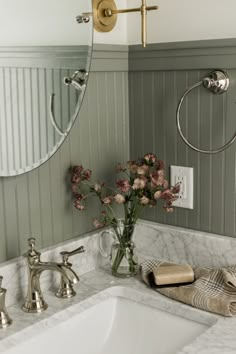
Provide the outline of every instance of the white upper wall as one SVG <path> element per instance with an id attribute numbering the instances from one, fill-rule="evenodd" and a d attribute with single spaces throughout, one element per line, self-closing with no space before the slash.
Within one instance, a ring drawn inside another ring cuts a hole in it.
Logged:
<path id="1" fill-rule="evenodd" d="M 92 29 L 86 24 L 78 24 L 75 17 L 83 12 L 91 10 L 91 0 L 4 0 L 0 0 L 0 46 L 15 46 L 66 45 L 88 44 L 91 39 Z"/>
<path id="2" fill-rule="evenodd" d="M 148 12 L 148 42 L 153 43 L 198 40 L 228 38 L 236 38 L 236 0 L 153 0 L 147 0 L 147 5 L 159 5 L 159 10 Z M 130 14 L 128 18 L 128 44 L 134 44 L 140 43 L 140 18 L 135 14 Z M 137 6 L 141 0 L 129 0 L 129 7 Z"/>
<path id="3" fill-rule="evenodd" d="M 91 38 L 90 27 L 88 24 L 78 24 L 75 17 L 83 12 L 87 12 L 91 10 L 91 0 L 0 0 L 0 46 L 12 46 L 69 45 L 87 44 Z M 127 14 L 119 16 L 115 29 L 109 33 L 102 33 L 94 32 L 94 43 L 127 44 Z M 127 8 L 127 0 L 119 0 L 119 8 Z"/>
<path id="4" fill-rule="evenodd" d="M 0 0 L 0 46 L 15 45 L 75 45 L 80 43 L 85 44 L 91 36 L 88 30 L 88 24 L 76 24 L 75 17 L 83 11 L 87 11 L 91 4 L 90 0 L 4 0 Z M 159 11 L 152 11 L 148 13 L 148 42 L 153 43 L 197 40 L 205 39 L 228 38 L 236 38 L 236 0 L 188 0 L 147 0 L 148 5 L 159 5 Z M 136 13 L 127 14 L 119 14 L 117 24 L 113 31 L 109 33 L 104 33 L 94 32 L 94 43 L 115 44 L 137 44 L 141 42 L 141 23 L 140 14 Z M 139 7 L 142 0 L 116 0 L 117 8 Z"/>

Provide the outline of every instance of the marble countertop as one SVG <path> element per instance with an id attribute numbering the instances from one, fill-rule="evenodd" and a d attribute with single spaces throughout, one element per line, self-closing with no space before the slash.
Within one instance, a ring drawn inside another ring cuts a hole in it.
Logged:
<path id="1" fill-rule="evenodd" d="M 53 290 L 44 292 L 45 298 L 49 306 L 47 310 L 40 314 L 26 314 L 21 310 L 19 305 L 13 305 L 8 308 L 10 314 L 14 322 L 9 328 L 0 331 L 0 353 L 4 354 L 9 349 L 35 335 L 40 331 L 44 331 L 58 323 L 70 318 L 75 314 L 81 312 L 111 296 L 121 296 L 174 314 L 206 324 L 210 327 L 207 330 L 188 345 L 178 352 L 180 354 L 213 354 L 218 353 L 223 354 L 236 353 L 236 337 L 235 332 L 236 322 L 236 318 L 226 318 L 205 312 L 191 307 L 165 297 L 148 288 L 141 280 L 138 276 L 132 279 L 121 279 L 113 277 L 106 268 L 101 268 L 82 275 L 81 280 L 75 287 L 77 294 L 73 299 L 59 299 L 54 296 Z"/>

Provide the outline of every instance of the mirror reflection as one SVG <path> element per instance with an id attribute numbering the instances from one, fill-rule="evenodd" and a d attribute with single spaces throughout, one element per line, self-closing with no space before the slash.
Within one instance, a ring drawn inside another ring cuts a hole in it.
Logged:
<path id="1" fill-rule="evenodd" d="M 91 4 L 89 0 L 79 3 L 73 0 L 57 2 L 53 0 L 39 2 L 27 0 L 16 2 L 12 0 L 0 0 L 0 7 L 5 10 L 0 13 L 1 28 L 0 35 L 0 170 L 0 176 L 13 176 L 29 171 L 47 161 L 62 143 L 69 132 L 78 114 L 86 86 L 91 57 L 92 39 L 92 21 L 81 25 L 77 23 L 76 17 L 83 12 L 91 12 Z"/>

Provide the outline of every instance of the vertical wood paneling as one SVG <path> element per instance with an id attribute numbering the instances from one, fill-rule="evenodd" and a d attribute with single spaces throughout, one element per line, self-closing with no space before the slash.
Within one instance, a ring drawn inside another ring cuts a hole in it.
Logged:
<path id="1" fill-rule="evenodd" d="M 176 77 L 174 72 L 170 71 L 165 73 L 164 92 L 165 101 L 164 102 L 164 119 L 165 123 L 164 128 L 164 134 L 165 138 L 164 142 L 165 146 L 165 152 L 164 159 L 167 168 L 166 172 L 166 176 L 169 180 L 169 175 L 168 166 L 175 164 L 176 160 L 175 158 L 176 156 L 175 152 L 176 140 L 175 117 L 174 113 L 175 101 L 175 88 L 176 82 L 175 84 Z M 175 223 L 175 214 L 169 214 L 165 213 L 165 222 L 168 224 Z"/>
<path id="2" fill-rule="evenodd" d="M 235 204 L 236 182 L 236 154 L 235 143 L 225 153 L 226 158 L 225 165 L 226 176 L 225 177 L 225 228 L 226 234 L 236 234 L 236 208 Z M 226 139 L 229 139 L 235 131 L 235 108 L 236 86 L 236 81 L 232 79 L 231 84 L 231 88 L 227 95 L 227 106 L 226 129 Z M 236 70 L 232 70 L 229 76 L 235 78 Z"/>
<path id="3" fill-rule="evenodd" d="M 19 222 L 18 209 L 20 206 L 18 201 L 17 203 L 16 186 L 16 180 L 15 176 L 10 178 L 2 179 L 1 182 L 3 184 L 2 191 L 3 192 L 2 197 L 1 203 L 3 203 L 4 213 L 3 212 L 4 217 L 5 227 L 5 232 L 7 255 L 7 259 L 16 257 L 20 252 L 19 226 Z"/>
<path id="4" fill-rule="evenodd" d="M 53 243 L 53 239 L 54 237 L 53 233 L 52 216 L 52 207 L 54 207 L 52 204 L 51 198 L 50 181 L 50 169 L 49 164 L 43 164 L 39 171 L 39 184 L 40 206 L 41 211 L 42 229 L 42 239 L 43 245 L 47 246 Z"/>
<path id="5" fill-rule="evenodd" d="M 43 245 L 43 240 L 42 233 L 43 235 L 42 224 L 42 220 L 41 197 L 40 193 L 39 174 L 39 169 L 37 169 L 25 175 L 25 177 L 27 181 L 27 188 L 26 193 L 28 194 L 29 208 L 29 214 L 30 234 L 31 232 L 30 237 L 35 237 L 37 241 L 37 243 L 41 248 Z"/>
<path id="6" fill-rule="evenodd" d="M 188 87 L 202 78 L 207 73 L 201 70 L 161 71 L 143 72 L 139 71 L 130 73 L 130 114 L 131 130 L 130 135 L 131 157 L 135 158 L 147 152 L 148 147 L 153 146 L 153 151 L 161 158 L 165 160 L 168 169 L 169 165 L 174 164 L 181 166 L 189 166 L 194 168 L 194 210 L 176 208 L 175 214 L 165 216 L 161 209 L 157 208 L 155 214 L 147 210 L 144 218 L 164 223 L 236 237 L 235 222 L 236 211 L 235 206 L 236 187 L 235 154 L 235 144 L 229 148 L 226 152 L 211 156 L 197 153 L 187 147 L 177 133 L 175 122 L 177 102 Z M 213 149 L 220 146 L 230 139 L 235 131 L 235 108 L 236 84 L 232 79 L 230 89 L 226 94 L 217 96 L 210 93 L 202 87 L 191 92 L 184 101 L 181 110 L 181 125 L 186 136 L 193 144 L 204 149 Z M 155 97 L 155 103 L 153 108 L 154 118 L 148 119 L 152 114 L 148 107 L 152 104 L 150 97 Z M 147 129 L 146 125 L 154 127 L 155 136 Z M 236 70 L 230 70 L 230 77 L 236 77 Z"/>
<path id="7" fill-rule="evenodd" d="M 37 68 L 16 68 L 0 68 L 1 93 L 0 94 L 1 103 L 0 112 L 1 121 L 0 144 L 0 166 L 2 175 L 12 174 L 13 171 L 24 171 L 26 167 L 29 167 L 39 160 L 45 158 L 55 145 L 61 138 L 55 130 L 50 120 L 49 107 L 49 98 L 52 93 L 55 93 L 55 119 L 57 123 L 63 131 L 67 128 L 69 122 L 74 112 L 75 103 L 77 100 L 75 89 L 61 84 L 64 77 L 70 74 L 69 70 Z M 68 113 L 69 106 L 72 107 L 70 114 Z"/>
<path id="8" fill-rule="evenodd" d="M 22 165 L 26 166 L 27 164 L 27 153 L 26 140 L 27 142 L 26 131 L 25 106 L 25 90 L 24 73 L 24 69 L 20 68 L 19 67 L 17 71 L 18 89 L 18 102 L 17 107 L 19 123 L 19 134 L 20 144 L 19 142 L 20 148 L 19 146 L 20 152 L 20 164 L 22 167 Z"/>
<path id="9" fill-rule="evenodd" d="M 8 167 L 4 162 L 6 161 L 7 163 L 8 159 L 7 150 L 6 132 L 5 123 L 5 119 L 0 119 L 0 137 L 2 145 L 2 147 L 0 150 L 0 166 L 1 170 L 5 170 L 9 168 Z M 4 69 L 2 68 L 0 68 L 0 102 L 3 104 L 0 104 L 0 115 L 1 117 L 5 117 L 6 116 L 5 109 L 5 88 Z M 3 156 L 6 156 L 6 159 L 3 159 Z"/>
<path id="10" fill-rule="evenodd" d="M 202 230 L 210 231 L 209 218 L 211 207 L 211 200 L 210 196 L 211 190 L 211 180 L 210 176 L 211 172 L 210 167 L 210 156 L 208 155 L 201 154 L 200 163 L 201 174 L 200 177 L 201 195 L 200 206 L 201 214 L 200 221 Z M 211 96 L 207 91 L 202 89 L 200 92 L 200 146 L 204 149 L 210 149 L 210 137 L 209 139 L 211 112 Z M 201 74 L 204 75 L 203 71 Z"/>
<path id="11" fill-rule="evenodd" d="M 6 214 L 4 199 L 5 198 L 4 191 L 4 185 L 5 184 L 1 183 L 0 188 L 0 201 L 1 199 L 0 208 L 0 221 L 1 219 L 0 226 L 1 241 L 0 254 L 0 260 L 4 260 L 7 259 L 8 255 L 7 248 L 7 241 L 6 224 L 7 222 L 5 212 Z"/>
<path id="12" fill-rule="evenodd" d="M 130 127 L 130 123 L 129 119 L 126 118 L 129 117 L 129 101 L 128 80 L 128 73 L 123 71 L 122 76 L 122 87 L 123 99 L 121 103 L 121 110 L 122 118 L 123 131 L 121 132 L 123 139 L 123 144 L 124 148 L 123 153 L 123 161 L 126 161 L 127 157 L 130 157 L 130 142 L 129 135 Z"/>
<path id="13" fill-rule="evenodd" d="M 0 179 L 0 223 L 1 241 L 0 262 L 22 254 L 27 247 L 27 237 L 36 236 L 38 247 L 44 247 L 73 237 L 93 229 L 92 218 L 98 216 L 99 209 L 97 203 L 90 200 L 87 213 L 79 213 L 73 206 L 69 180 L 69 166 L 81 163 L 86 167 L 91 168 L 95 177 L 101 180 L 109 180 L 114 174 L 114 168 L 117 161 L 123 162 L 129 158 L 128 85 L 128 73 L 120 72 L 100 72 L 91 74 L 88 87 L 79 117 L 75 122 L 71 132 L 57 153 L 47 162 L 37 169 L 17 177 L 4 178 Z M 22 96 L 15 99 L 19 101 L 19 113 L 22 118 L 25 110 L 33 114 L 27 113 L 25 126 L 20 128 L 24 130 L 28 140 L 34 133 L 34 138 L 28 143 L 36 143 L 33 153 L 37 155 L 36 145 L 39 146 L 39 142 L 52 143 L 46 134 L 47 128 L 47 97 L 54 89 L 55 81 L 50 81 L 53 76 L 51 71 L 21 69 L 18 73 L 18 83 L 12 81 L 12 85 L 18 84 L 18 95 L 22 86 L 26 88 L 25 99 L 22 104 Z M 57 105 L 61 95 L 62 106 L 57 106 L 57 117 L 68 120 L 73 113 L 76 97 L 73 89 L 65 92 L 57 92 Z M 35 124 L 38 124 L 35 119 L 39 114 L 44 121 L 40 121 L 40 135 L 36 138 Z M 50 85 L 45 94 L 40 90 L 46 83 Z M 7 107 L 7 117 L 11 120 L 11 108 Z M 56 76 L 60 79 L 66 73 L 58 71 Z M 28 148 L 28 161 L 31 157 L 32 151 Z M 10 86 L 3 91 L 9 95 Z M 1 115 L 5 110 L 1 105 Z M 4 75 L 1 68 L 0 77 Z M 3 94 L 2 88 L 0 92 L 1 98 Z M 10 77 L 9 70 L 6 75 Z M 4 84 L 0 81 L 1 88 Z M 35 95 L 33 99 L 32 91 Z"/>
<path id="14" fill-rule="evenodd" d="M 33 110 L 32 91 L 32 87 L 31 82 L 32 84 L 32 79 L 31 70 L 26 68 L 24 71 L 24 85 L 25 91 L 24 89 L 25 101 L 25 106 L 26 110 L 25 111 L 26 131 L 26 136 L 27 142 L 26 140 L 27 158 L 27 163 L 30 164 L 33 160 L 34 153 L 33 134 L 32 118 L 33 114 Z"/>
<path id="15" fill-rule="evenodd" d="M 200 187 L 199 182 L 199 178 L 198 171 L 200 171 L 200 163 L 199 159 L 201 155 L 195 151 L 188 149 L 188 158 L 186 161 L 186 166 L 193 167 L 195 175 L 194 176 L 194 209 L 190 211 L 187 216 L 188 221 L 187 226 L 191 228 L 200 228 L 200 197 L 198 192 Z M 199 124 L 200 109 L 199 102 L 200 89 L 194 89 L 197 91 L 189 94 L 188 101 L 188 107 L 186 117 L 186 122 L 188 122 L 188 137 L 191 142 L 196 146 L 200 146 L 199 141 L 200 137 Z M 188 72 L 188 86 L 192 85 L 200 80 L 198 71 Z M 176 127 L 175 129 L 175 135 L 176 133 Z"/>
<path id="16" fill-rule="evenodd" d="M 29 205 L 28 192 L 28 188 L 27 186 L 28 182 L 24 175 L 22 175 L 17 178 L 16 189 L 16 208 L 18 223 L 18 228 L 19 248 L 21 253 L 23 253 L 24 252 L 27 239 L 28 238 L 30 237 L 31 229 L 29 219 Z"/>

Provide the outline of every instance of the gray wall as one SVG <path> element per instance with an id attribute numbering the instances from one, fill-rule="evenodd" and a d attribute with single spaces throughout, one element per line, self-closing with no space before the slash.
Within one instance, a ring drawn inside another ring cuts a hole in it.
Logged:
<path id="1" fill-rule="evenodd" d="M 0 256 L 0 262 L 22 254 L 27 248 L 27 238 L 32 235 L 36 238 L 38 248 L 54 244 L 73 237 L 93 229 L 92 218 L 97 216 L 99 212 L 95 202 L 86 213 L 79 213 L 73 206 L 69 185 L 68 170 L 71 165 L 81 163 L 86 167 L 91 168 L 98 178 L 108 180 L 113 173 L 116 162 L 127 160 L 129 155 L 129 145 L 128 96 L 128 57 L 127 48 L 110 48 L 111 52 L 100 46 L 100 50 L 95 48 L 93 64 L 88 87 L 79 117 L 75 123 L 70 134 L 56 154 L 45 164 L 29 173 L 19 176 L 0 179 L 0 235 L 1 239 Z"/>
<path id="2" fill-rule="evenodd" d="M 89 83 L 80 114 L 70 134 L 58 152 L 46 163 L 36 170 L 20 176 L 0 179 L 0 262 L 18 256 L 26 250 L 28 237 L 32 235 L 36 237 L 38 247 L 44 247 L 69 239 L 92 229 L 91 219 L 99 214 L 95 202 L 89 211 L 81 214 L 73 208 L 68 178 L 68 168 L 73 164 L 82 163 L 93 170 L 98 178 L 110 179 L 115 163 L 125 161 L 129 158 L 129 148 L 131 158 L 136 158 L 150 150 L 166 161 L 166 165 L 175 164 L 194 167 L 195 175 L 195 207 L 193 211 L 179 209 L 172 215 L 165 215 L 161 208 L 150 210 L 143 216 L 147 219 L 165 223 L 228 235 L 235 237 L 235 178 L 235 144 L 226 152 L 212 157 L 200 155 L 188 149 L 177 135 L 175 125 L 175 111 L 178 99 L 185 89 L 213 68 L 220 67 L 228 70 L 232 79 L 231 87 L 227 95 L 213 97 L 200 88 L 188 98 L 182 111 L 181 117 L 189 138 L 195 143 L 205 147 L 213 147 L 221 144 L 235 132 L 236 62 L 236 41 L 219 41 L 195 42 L 181 44 L 150 46 L 144 51 L 137 47 L 131 47 L 129 57 L 129 68 L 130 72 L 128 78 L 128 48 L 124 46 L 101 46 L 95 47 Z"/>
<path id="3" fill-rule="evenodd" d="M 192 143 L 203 148 L 210 149 L 221 146 L 232 137 L 236 130 L 236 111 L 235 107 L 236 89 L 236 40 L 221 40 L 219 41 L 189 42 L 154 45 L 149 46 L 145 52 L 136 46 L 131 48 L 129 65 L 130 133 L 131 159 L 150 151 L 154 152 L 166 162 L 167 173 L 170 165 L 189 166 L 194 167 L 194 210 L 177 208 L 174 214 L 168 215 L 160 208 L 149 210 L 144 214 L 144 218 L 153 221 L 236 237 L 236 187 L 235 183 L 236 177 L 236 142 L 225 152 L 212 156 L 200 154 L 188 148 L 183 142 L 177 133 L 175 122 L 175 114 L 178 101 L 187 87 L 198 81 L 214 68 L 226 69 L 231 79 L 230 88 L 227 93 L 220 96 L 214 96 L 203 88 L 195 89 L 186 99 L 181 110 L 181 121 L 185 134 Z"/>

